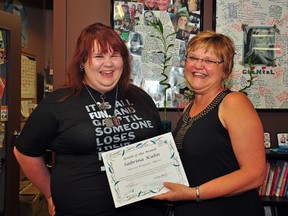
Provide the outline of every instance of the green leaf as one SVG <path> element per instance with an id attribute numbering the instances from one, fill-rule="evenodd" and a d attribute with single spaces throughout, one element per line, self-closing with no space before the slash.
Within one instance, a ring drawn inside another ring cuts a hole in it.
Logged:
<path id="1" fill-rule="evenodd" d="M 159 24 L 158 22 L 159 26 L 159 29 L 162 35 L 163 35 L 164 32 L 162 23 L 159 18 Z"/>
<path id="2" fill-rule="evenodd" d="M 108 170 L 109 170 L 110 173 L 113 173 L 113 169 L 109 166 Z"/>
<path id="3" fill-rule="evenodd" d="M 169 60 L 173 57 L 171 56 L 167 58 L 166 61 L 166 62 L 171 61 Z"/>
<path id="4" fill-rule="evenodd" d="M 172 65 L 168 64 L 172 57 L 173 56 L 170 56 L 168 52 L 170 48 L 174 46 L 174 44 L 172 43 L 168 44 L 167 38 L 171 37 L 178 33 L 176 32 L 169 33 L 166 37 L 164 34 L 164 30 L 163 25 L 160 19 L 158 19 L 157 18 L 156 23 L 146 20 L 160 35 L 161 36 L 157 35 L 157 36 L 153 34 L 149 36 L 151 37 L 159 39 L 162 43 L 162 50 L 157 52 L 158 53 L 162 53 L 164 56 L 163 61 L 161 61 L 161 66 L 160 64 L 161 70 L 162 68 L 161 74 L 164 78 L 159 82 L 160 84 L 165 86 L 164 91 L 164 110 L 163 119 L 166 120 L 167 115 L 166 110 L 167 112 L 166 102 L 167 104 L 166 92 L 171 86 L 168 82 L 167 84 L 168 77 L 166 74 L 166 69 Z"/>
<path id="5" fill-rule="evenodd" d="M 174 44 L 169 44 L 167 48 L 168 50 L 169 48 L 174 46 Z"/>
<path id="6" fill-rule="evenodd" d="M 154 36 L 160 40 L 162 40 L 162 38 L 158 36 Z"/>

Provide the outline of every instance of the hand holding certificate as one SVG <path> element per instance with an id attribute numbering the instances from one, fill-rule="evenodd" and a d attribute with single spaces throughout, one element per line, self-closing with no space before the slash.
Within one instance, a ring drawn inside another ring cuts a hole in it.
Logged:
<path id="1" fill-rule="evenodd" d="M 125 205 L 155 196 L 170 191 L 163 186 L 163 182 L 169 181 L 171 182 L 183 184 L 189 186 L 188 181 L 171 133 L 167 133 L 162 135 L 147 139 L 137 143 L 110 151 L 102 154 L 104 164 L 114 202 L 116 208 Z"/>

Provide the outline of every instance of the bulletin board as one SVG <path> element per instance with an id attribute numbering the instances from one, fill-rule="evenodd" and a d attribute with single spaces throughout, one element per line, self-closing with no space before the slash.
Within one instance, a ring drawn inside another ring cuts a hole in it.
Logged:
<path id="1" fill-rule="evenodd" d="M 167 102 L 165 106 L 170 109 L 176 109 L 185 107 L 188 102 L 185 99 L 185 92 L 189 92 L 184 75 L 185 57 L 186 48 L 188 41 L 200 31 L 202 31 L 204 0 L 182 0 L 181 3 L 174 0 L 161 1 L 161 6 L 156 4 L 152 8 L 144 3 L 147 1 L 141 0 L 136 2 L 131 0 L 127 0 L 117 1 L 111 0 L 112 27 L 124 41 L 131 55 L 131 79 L 132 83 L 146 91 L 152 98 L 159 109 L 164 108 L 164 87 L 159 83 L 163 78 L 162 74 L 161 76 L 163 56 L 161 52 L 163 48 L 160 42 L 150 35 L 157 35 L 157 32 L 146 20 L 153 22 L 158 19 L 162 22 L 164 34 L 167 35 L 175 32 L 175 36 L 169 38 L 167 43 L 174 45 L 169 47 L 168 56 L 171 56 L 166 70 L 167 80 L 171 86 L 167 91 Z M 183 20 L 185 24 L 180 27 L 179 20 Z"/>
<path id="2" fill-rule="evenodd" d="M 282 0 L 273 1 L 269 0 L 243 0 L 239 1 L 231 0 L 214 0 L 215 12 L 214 25 L 217 32 L 227 35 L 234 41 L 236 50 L 234 61 L 234 69 L 230 77 L 232 90 L 239 90 L 246 86 L 249 78 L 249 72 L 247 64 L 247 60 L 250 55 L 253 66 L 255 78 L 251 87 L 247 90 L 248 96 L 256 109 L 288 109 L 288 42 L 287 38 L 288 26 L 288 0 Z"/>
<path id="3" fill-rule="evenodd" d="M 33 99 L 37 97 L 37 84 L 36 57 L 34 56 L 22 53 L 21 56 L 21 98 L 24 99 Z"/>

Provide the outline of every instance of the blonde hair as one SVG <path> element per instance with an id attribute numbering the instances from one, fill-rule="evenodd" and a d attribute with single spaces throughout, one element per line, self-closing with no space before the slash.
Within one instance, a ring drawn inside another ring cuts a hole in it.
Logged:
<path id="1" fill-rule="evenodd" d="M 186 22 L 185 29 L 183 30 L 187 30 L 187 28 L 189 20 L 189 16 L 186 12 L 180 11 L 182 12 L 178 12 L 174 18 L 172 22 L 173 24 L 174 30 L 177 32 L 179 30 L 178 21 L 181 17 L 183 17 L 187 18 L 187 24 Z"/>
<path id="2" fill-rule="evenodd" d="M 207 51 L 213 52 L 218 58 L 218 59 L 223 61 L 224 79 L 228 77 L 231 73 L 234 65 L 234 61 L 235 49 L 233 41 L 229 37 L 222 34 L 220 34 L 210 30 L 205 30 L 195 35 L 188 43 L 186 51 L 186 55 L 187 55 L 192 51 L 203 48 Z"/>

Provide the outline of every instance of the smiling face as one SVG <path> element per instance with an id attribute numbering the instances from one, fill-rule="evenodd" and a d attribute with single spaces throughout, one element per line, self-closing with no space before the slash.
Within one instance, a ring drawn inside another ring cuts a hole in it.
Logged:
<path id="1" fill-rule="evenodd" d="M 191 61 L 190 62 L 189 57 L 197 58 L 207 60 L 218 61 L 222 61 L 214 53 L 209 50 L 207 50 L 203 48 L 200 48 L 194 51 L 190 51 L 187 55 L 187 58 L 185 66 L 185 75 L 188 82 L 193 89 L 196 93 L 203 93 L 208 92 L 216 88 L 218 88 L 222 86 L 223 76 L 224 78 L 223 68 L 223 64 L 214 64 L 214 63 L 207 65 L 203 62 L 201 60 L 195 61 Z"/>
<path id="2" fill-rule="evenodd" d="M 177 24 L 179 28 L 184 30 L 185 29 L 186 29 L 188 22 L 188 21 L 187 17 L 183 16 L 181 16 L 178 20 Z"/>
<path id="3" fill-rule="evenodd" d="M 84 78 L 84 83 L 85 83 L 94 89 L 101 92 L 106 92 L 112 90 L 117 84 L 122 74 L 123 70 L 123 61 L 122 57 L 120 53 L 115 53 L 111 47 L 109 48 L 107 53 L 102 53 L 100 49 L 97 41 L 95 39 L 93 49 L 91 55 L 88 59 L 83 65 L 85 73 Z"/>
<path id="4" fill-rule="evenodd" d="M 157 0 L 157 5 L 160 11 L 167 11 L 170 0 Z"/>
<path id="5" fill-rule="evenodd" d="M 153 8 L 155 7 L 157 0 L 146 0 L 145 3 L 148 7 Z"/>

